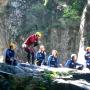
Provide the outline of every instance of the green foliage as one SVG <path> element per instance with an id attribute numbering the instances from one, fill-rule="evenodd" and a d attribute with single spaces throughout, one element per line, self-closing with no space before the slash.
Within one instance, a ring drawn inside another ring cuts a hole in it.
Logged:
<path id="1" fill-rule="evenodd" d="M 80 19 L 83 9 L 84 8 L 86 3 L 87 3 L 87 0 L 69 0 L 68 4 L 67 2 L 68 6 L 65 8 L 64 9 L 64 13 L 63 17 L 71 19 L 75 19 L 76 20 Z"/>
<path id="2" fill-rule="evenodd" d="M 53 72 L 46 70 L 45 70 L 43 74 L 43 77 L 44 79 L 49 81 L 53 79 L 53 75 L 52 77 Z"/>
<path id="3" fill-rule="evenodd" d="M 74 9 L 73 9 L 70 7 L 66 7 L 64 10 L 64 15 L 63 16 L 64 18 L 75 19 L 75 20 L 81 18 L 78 16 L 78 12 Z"/>
<path id="4" fill-rule="evenodd" d="M 72 7 L 81 12 L 87 3 L 87 0 L 69 0 L 69 3 L 67 4 L 72 5 Z"/>
<path id="5" fill-rule="evenodd" d="M 77 29 L 75 30 L 79 29 L 80 21 L 81 16 L 84 8 L 87 2 L 87 0 L 69 0 L 66 2 L 67 6 L 63 8 L 65 9 L 64 10 L 63 17 L 65 21 L 66 25 L 66 27 L 69 27 L 67 28 L 74 30 L 72 29 Z M 69 22 L 69 23 L 68 24 L 68 22 Z"/>
<path id="6" fill-rule="evenodd" d="M 44 79 L 49 81 L 50 80 L 51 81 L 56 78 L 59 77 L 60 78 L 61 77 L 65 77 L 73 74 L 73 73 L 72 69 L 71 71 L 64 72 L 52 71 L 45 70 L 43 74 L 43 77 Z"/>

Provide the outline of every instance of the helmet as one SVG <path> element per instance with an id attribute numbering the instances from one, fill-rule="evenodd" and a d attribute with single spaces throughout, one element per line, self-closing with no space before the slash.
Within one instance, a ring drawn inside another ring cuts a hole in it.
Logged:
<path id="1" fill-rule="evenodd" d="M 36 36 L 37 34 L 40 38 L 42 36 L 41 32 L 36 32 Z"/>
<path id="2" fill-rule="evenodd" d="M 73 57 L 78 55 L 75 54 L 71 54 L 71 58 L 73 58 Z"/>
<path id="3" fill-rule="evenodd" d="M 90 47 L 88 47 L 87 46 L 86 51 L 90 50 Z"/>

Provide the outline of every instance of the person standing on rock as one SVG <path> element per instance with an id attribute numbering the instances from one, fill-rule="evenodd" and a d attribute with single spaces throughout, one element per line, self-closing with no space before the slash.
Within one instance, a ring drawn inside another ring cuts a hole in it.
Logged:
<path id="1" fill-rule="evenodd" d="M 36 56 L 36 62 L 37 66 L 41 66 L 41 65 L 46 63 L 46 54 L 44 45 L 40 45 L 39 51 L 37 51 Z"/>
<path id="2" fill-rule="evenodd" d="M 58 53 L 57 50 L 52 50 L 52 54 L 48 57 L 48 66 L 53 67 L 59 67 L 60 65 L 58 57 Z"/>
<path id="3" fill-rule="evenodd" d="M 28 63 L 30 63 L 34 64 L 35 58 L 35 52 L 34 47 L 38 46 L 40 44 L 38 42 L 42 35 L 41 36 L 41 32 L 36 32 L 36 33 L 29 36 L 22 45 L 22 47 L 27 53 L 27 57 Z M 30 61 L 30 59 L 31 59 L 31 60 Z"/>
<path id="4" fill-rule="evenodd" d="M 72 54 L 71 57 L 71 59 L 66 61 L 65 66 L 65 67 L 70 68 L 82 70 L 83 69 L 83 65 L 78 63 L 77 62 L 77 55 L 76 54 Z"/>
<path id="5" fill-rule="evenodd" d="M 90 47 L 87 47 L 86 50 L 85 58 L 86 62 L 86 67 L 90 69 Z"/>

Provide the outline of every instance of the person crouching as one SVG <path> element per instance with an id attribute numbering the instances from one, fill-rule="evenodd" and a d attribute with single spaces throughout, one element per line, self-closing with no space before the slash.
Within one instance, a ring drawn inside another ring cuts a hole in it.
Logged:
<path id="1" fill-rule="evenodd" d="M 53 67 L 59 67 L 59 61 L 58 57 L 57 50 L 52 50 L 52 54 L 48 57 L 48 66 Z"/>
<path id="2" fill-rule="evenodd" d="M 86 66 L 89 70 L 90 68 L 90 47 L 87 47 L 86 50 L 85 58 L 86 62 Z"/>
<path id="3" fill-rule="evenodd" d="M 76 54 L 72 54 L 71 57 L 71 59 L 66 61 L 65 66 L 66 67 L 74 69 L 82 70 L 83 69 L 83 65 L 78 63 L 77 62 L 77 55 Z"/>
<path id="4" fill-rule="evenodd" d="M 40 45 L 39 51 L 36 53 L 36 62 L 37 66 L 42 66 L 40 65 L 45 63 L 46 55 L 45 49 L 44 45 Z"/>
<path id="5" fill-rule="evenodd" d="M 15 58 L 15 57 L 14 44 L 11 43 L 9 46 L 9 47 L 6 51 L 5 59 L 5 63 L 9 65 L 15 65 L 13 66 L 17 65 L 17 62 Z"/>

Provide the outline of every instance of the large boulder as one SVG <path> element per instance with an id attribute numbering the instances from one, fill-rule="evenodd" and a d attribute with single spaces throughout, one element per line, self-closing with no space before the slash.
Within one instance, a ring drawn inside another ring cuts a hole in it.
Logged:
<path id="1" fill-rule="evenodd" d="M 63 90 L 61 89 L 66 90 L 89 90 L 90 86 L 90 81 L 89 77 L 90 75 L 90 71 L 87 69 L 82 70 L 80 71 L 75 69 L 61 68 L 53 68 L 45 66 L 38 67 L 38 66 L 22 63 L 23 64 L 18 64 L 18 66 L 16 66 L 8 65 L 3 63 L 1 64 L 0 65 L 0 89 L 3 90 L 18 90 L 16 89 L 23 90 L 57 90 L 55 89 L 59 90 Z"/>

